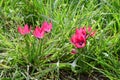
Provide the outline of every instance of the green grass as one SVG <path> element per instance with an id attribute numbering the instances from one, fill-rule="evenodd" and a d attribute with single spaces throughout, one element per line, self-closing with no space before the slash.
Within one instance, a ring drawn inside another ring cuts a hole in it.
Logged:
<path id="1" fill-rule="evenodd" d="M 120 31 L 120 1 L 118 0 L 20 0 L 1 0 L 0 3 L 0 76 L 1 80 L 22 80 L 26 79 L 27 80 L 31 79 L 46 80 L 88 80 L 86 79 L 95 80 L 119 80 L 120 78 Z M 35 56 L 37 52 L 40 48 L 38 48 L 39 44 L 39 41 L 29 34 L 28 44 L 25 40 L 26 36 L 25 37 L 21 35 L 17 32 L 17 28 L 19 25 L 22 26 L 27 23 L 27 24 L 32 25 L 32 30 L 36 26 L 40 26 L 45 20 L 49 22 L 52 21 L 53 25 L 53 29 L 52 29 L 51 33 L 47 33 L 45 36 L 40 42 L 42 41 L 42 48 L 41 53 L 39 58 L 35 58 L 38 56 Z M 82 49 L 80 49 L 78 54 L 73 55 L 69 52 L 75 47 L 70 43 L 70 39 L 76 28 L 82 27 L 85 26 L 92 26 L 93 29 L 97 31 L 95 37 L 88 39 L 86 47 Z M 32 46 L 29 45 L 32 44 Z"/>

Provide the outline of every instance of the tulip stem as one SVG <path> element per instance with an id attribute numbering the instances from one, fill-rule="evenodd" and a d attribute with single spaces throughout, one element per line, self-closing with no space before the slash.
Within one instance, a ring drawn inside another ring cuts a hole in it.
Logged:
<path id="1" fill-rule="evenodd" d="M 26 47 L 27 51 L 26 49 L 28 55 L 29 61 L 32 62 L 32 58 L 31 55 L 32 57 L 30 49 L 30 44 L 28 40 L 29 40 L 29 35 L 26 35 L 25 37 Z"/>
<path id="2" fill-rule="evenodd" d="M 38 56 L 41 56 L 42 50 L 42 39 L 39 39 L 39 47 Z"/>

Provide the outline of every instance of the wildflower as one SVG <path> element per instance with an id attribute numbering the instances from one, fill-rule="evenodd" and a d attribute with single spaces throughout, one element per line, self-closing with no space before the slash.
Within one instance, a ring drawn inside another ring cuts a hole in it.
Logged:
<path id="1" fill-rule="evenodd" d="M 88 33 L 90 37 L 94 37 L 94 36 L 96 32 L 97 31 L 93 31 L 91 27 L 88 27 Z"/>
<path id="2" fill-rule="evenodd" d="M 48 23 L 46 20 L 45 23 L 44 21 L 41 27 L 41 29 L 42 27 L 45 32 L 50 32 L 52 28 L 52 22 Z"/>
<path id="3" fill-rule="evenodd" d="M 42 28 L 36 27 L 34 31 L 33 30 L 33 35 L 37 38 L 43 38 L 44 36 L 44 30 Z"/>
<path id="4" fill-rule="evenodd" d="M 83 35 L 86 39 L 87 33 L 86 32 L 86 28 L 84 27 L 85 28 L 83 28 L 78 29 L 77 27 L 75 34 L 78 35 Z"/>
<path id="5" fill-rule="evenodd" d="M 90 34 L 91 37 L 94 37 L 96 33 L 96 31 L 92 31 Z"/>
<path id="6" fill-rule="evenodd" d="M 81 34 L 79 35 L 83 34 L 86 39 L 89 37 L 94 37 L 94 36 L 96 32 L 97 31 L 93 31 L 91 27 L 85 28 L 87 27 L 82 27 L 84 28 L 76 29 L 76 34 Z"/>
<path id="7" fill-rule="evenodd" d="M 89 33 L 93 30 L 92 29 L 91 27 L 88 27 L 88 31 Z"/>
<path id="8" fill-rule="evenodd" d="M 83 34 L 74 34 L 71 39 L 71 43 L 77 48 L 81 48 L 85 47 L 86 43 L 86 39 Z"/>
<path id="9" fill-rule="evenodd" d="M 76 49 L 72 49 L 71 54 L 76 54 L 77 52 L 77 50 Z"/>
<path id="10" fill-rule="evenodd" d="M 79 29 L 77 28 L 75 33 L 72 37 L 71 39 L 71 43 L 77 48 L 82 48 L 86 46 L 86 42 L 89 37 L 93 37 L 95 35 L 96 31 L 93 31 L 91 27 L 85 28 L 87 27 L 84 27 Z"/>
<path id="11" fill-rule="evenodd" d="M 19 26 L 18 28 L 18 32 L 22 35 L 24 35 L 30 33 L 30 29 L 31 30 L 27 24 L 23 27 L 25 28 L 23 28 Z"/>

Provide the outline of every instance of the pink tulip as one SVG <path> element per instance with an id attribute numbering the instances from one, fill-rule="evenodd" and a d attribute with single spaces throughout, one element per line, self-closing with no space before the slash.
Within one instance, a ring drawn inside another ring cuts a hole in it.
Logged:
<path id="1" fill-rule="evenodd" d="M 82 28 L 78 29 L 77 27 L 75 34 L 78 35 L 83 35 L 86 39 L 87 34 L 86 31 L 86 27 Z"/>
<path id="2" fill-rule="evenodd" d="M 72 49 L 71 54 L 77 54 L 77 50 L 76 49 Z"/>
<path id="3" fill-rule="evenodd" d="M 93 31 L 91 27 L 88 27 L 88 36 L 93 37 L 94 37 L 94 36 L 96 32 L 97 31 Z"/>
<path id="4" fill-rule="evenodd" d="M 45 32 L 50 32 L 52 29 L 52 23 L 53 22 L 49 23 L 47 21 L 43 22 L 43 23 L 41 27 L 41 29 L 42 27 Z"/>
<path id="5" fill-rule="evenodd" d="M 92 28 L 90 27 L 88 27 L 88 32 L 89 34 L 92 30 Z"/>
<path id="6" fill-rule="evenodd" d="M 27 24 L 23 27 L 25 28 L 20 27 L 19 25 L 18 30 L 18 31 L 21 35 L 25 35 L 30 33 L 31 28 L 29 28 L 29 26 Z"/>
<path id="7" fill-rule="evenodd" d="M 90 34 L 91 37 L 94 37 L 96 33 L 96 31 L 92 31 Z"/>
<path id="8" fill-rule="evenodd" d="M 42 28 L 36 27 L 34 31 L 33 30 L 33 35 L 37 38 L 43 38 L 44 36 L 44 30 Z"/>
<path id="9" fill-rule="evenodd" d="M 74 34 L 71 39 L 71 43 L 77 48 L 82 48 L 86 46 L 86 39 L 83 34 L 79 35 L 81 34 Z"/>

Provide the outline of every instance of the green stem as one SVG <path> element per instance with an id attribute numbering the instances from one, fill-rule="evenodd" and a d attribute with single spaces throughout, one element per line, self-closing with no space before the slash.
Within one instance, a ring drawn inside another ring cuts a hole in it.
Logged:
<path id="1" fill-rule="evenodd" d="M 29 35 L 26 35 L 25 38 L 26 48 L 26 52 L 28 55 L 28 60 L 31 61 L 31 58 L 32 54 L 31 56 L 30 44 L 28 40 L 29 40 Z"/>
<path id="2" fill-rule="evenodd" d="M 40 56 L 42 53 L 42 40 L 41 38 L 40 47 Z"/>
<path id="3" fill-rule="evenodd" d="M 37 56 L 41 56 L 42 52 L 42 39 L 39 39 L 38 45 L 39 43 L 38 47 L 38 51 Z"/>

